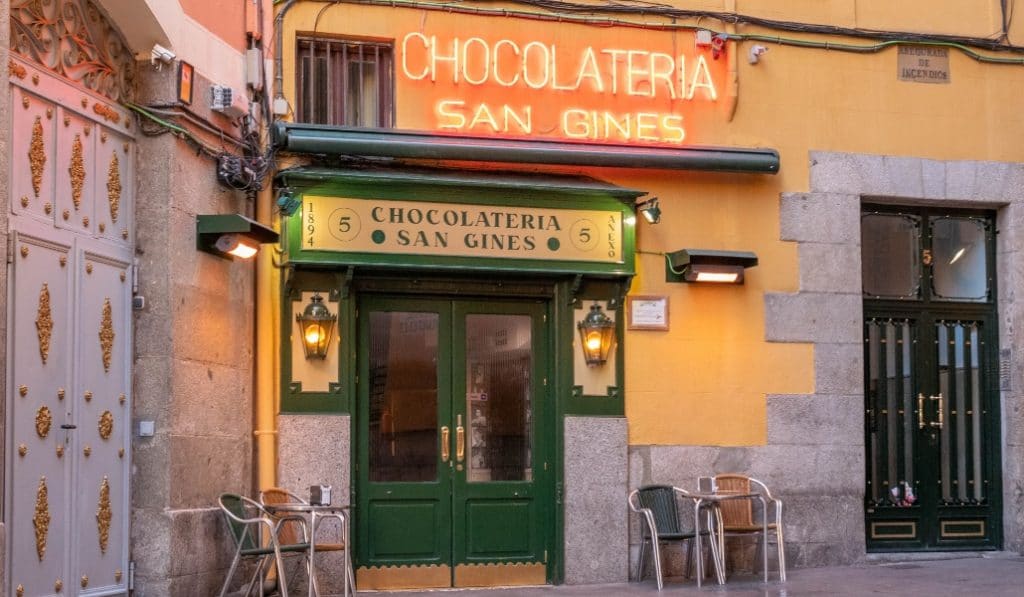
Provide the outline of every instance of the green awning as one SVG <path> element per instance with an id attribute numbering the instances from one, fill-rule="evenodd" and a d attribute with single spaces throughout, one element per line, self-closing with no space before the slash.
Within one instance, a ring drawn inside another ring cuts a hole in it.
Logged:
<path id="1" fill-rule="evenodd" d="M 513 163 L 675 170 L 696 170 L 774 174 L 779 171 L 780 159 L 777 150 L 764 148 L 668 147 L 657 146 L 604 144 L 532 139 L 527 140 L 505 139 L 436 134 L 390 129 L 353 128 L 280 122 L 273 126 L 273 142 L 277 149 L 294 153 L 459 161 Z"/>

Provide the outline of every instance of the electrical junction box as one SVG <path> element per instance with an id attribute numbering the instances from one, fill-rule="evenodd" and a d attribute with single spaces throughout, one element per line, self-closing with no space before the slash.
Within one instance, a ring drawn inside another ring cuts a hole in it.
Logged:
<path id="1" fill-rule="evenodd" d="M 215 111 L 220 112 L 233 119 L 240 118 L 248 114 L 247 97 L 228 86 L 213 84 L 210 88 L 210 93 L 211 109 Z"/>
<path id="2" fill-rule="evenodd" d="M 695 36 L 695 46 L 698 48 L 706 48 L 711 47 L 712 43 L 712 35 L 711 31 L 707 30 L 697 30 Z"/>

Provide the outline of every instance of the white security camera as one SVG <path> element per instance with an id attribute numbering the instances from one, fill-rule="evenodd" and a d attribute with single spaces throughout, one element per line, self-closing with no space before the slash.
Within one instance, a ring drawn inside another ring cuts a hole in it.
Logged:
<path id="1" fill-rule="evenodd" d="M 762 45 L 754 45 L 749 49 L 748 56 L 748 62 L 751 64 L 757 64 L 761 56 L 768 51 L 768 48 Z"/>
<path id="2" fill-rule="evenodd" d="M 175 59 L 176 55 L 174 52 L 156 43 L 151 50 L 151 63 L 157 65 L 158 61 L 165 64 L 170 64 Z"/>

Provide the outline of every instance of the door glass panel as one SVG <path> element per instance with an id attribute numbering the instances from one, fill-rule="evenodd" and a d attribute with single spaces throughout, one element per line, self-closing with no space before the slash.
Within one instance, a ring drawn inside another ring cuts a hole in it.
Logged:
<path id="1" fill-rule="evenodd" d="M 913 452 L 914 448 L 916 403 L 913 391 L 912 329 L 910 320 L 871 319 L 866 322 L 867 332 L 869 382 L 869 449 L 872 457 L 869 463 L 870 471 L 871 501 L 877 505 L 911 506 L 916 500 Z"/>
<path id="2" fill-rule="evenodd" d="M 436 480 L 439 442 L 437 429 L 438 411 L 438 313 L 372 312 L 370 316 L 369 378 L 369 479 L 374 482 L 411 482 Z"/>
<path id="3" fill-rule="evenodd" d="M 945 217 L 932 220 L 933 280 L 933 292 L 936 298 L 956 300 L 985 301 L 988 296 L 987 271 L 985 243 L 986 239 L 984 223 L 979 219 Z"/>
<path id="4" fill-rule="evenodd" d="M 531 394 L 532 348 L 531 318 L 526 315 L 475 314 L 466 316 L 466 402 L 468 429 L 467 455 L 469 482 L 502 481 L 528 481 L 532 479 L 531 460 L 531 436 L 532 414 Z"/>
<path id="5" fill-rule="evenodd" d="M 920 218 L 901 214 L 883 214 L 871 213 L 862 215 L 862 281 L 864 294 L 873 297 L 896 298 L 918 298 L 920 287 L 921 268 L 918 252 L 920 244 Z"/>

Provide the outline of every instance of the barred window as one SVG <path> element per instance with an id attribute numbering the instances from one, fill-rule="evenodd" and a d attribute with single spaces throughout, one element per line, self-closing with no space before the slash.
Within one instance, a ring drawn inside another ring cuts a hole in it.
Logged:
<path id="1" fill-rule="evenodd" d="M 298 91 L 297 121 L 305 123 L 366 127 L 392 127 L 394 122 L 393 77 L 393 47 L 391 43 L 321 37 L 317 38 L 299 38 L 298 43 L 298 58 L 299 62 L 297 87 Z"/>

